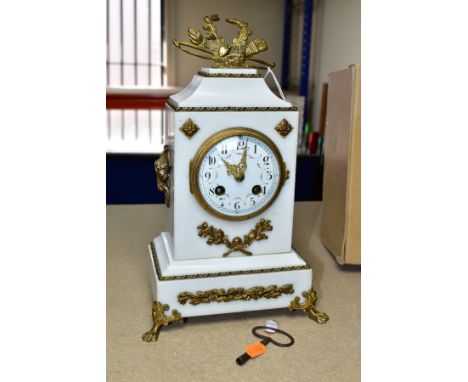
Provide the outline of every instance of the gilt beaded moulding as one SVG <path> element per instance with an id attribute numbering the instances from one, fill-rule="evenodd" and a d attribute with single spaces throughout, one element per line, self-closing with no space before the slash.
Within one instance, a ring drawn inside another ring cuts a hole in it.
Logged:
<path id="1" fill-rule="evenodd" d="M 173 100 L 169 99 L 166 104 L 174 111 L 179 112 L 181 111 L 186 112 L 229 112 L 227 111 L 236 112 L 270 112 L 293 111 L 298 111 L 297 107 L 293 106 L 288 107 L 276 106 L 271 107 L 267 106 L 178 106 Z"/>
<path id="2" fill-rule="evenodd" d="M 154 242 L 152 241 L 149 245 L 150 252 L 154 263 L 159 281 L 163 281 L 186 280 L 190 279 L 192 280 L 202 278 L 213 278 L 229 276 L 249 275 L 254 274 L 259 274 L 283 272 L 287 272 L 301 270 L 310 270 L 310 265 L 306 263 L 303 265 L 289 266 L 285 267 L 267 268 L 256 269 L 240 270 L 235 270 L 223 272 L 206 273 L 196 274 L 188 274 L 168 276 L 163 276 L 160 265 L 158 259 Z"/>

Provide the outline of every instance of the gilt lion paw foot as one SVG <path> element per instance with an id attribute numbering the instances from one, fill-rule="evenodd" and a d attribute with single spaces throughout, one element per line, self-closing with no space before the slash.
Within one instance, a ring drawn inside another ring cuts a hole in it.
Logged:
<path id="1" fill-rule="evenodd" d="M 159 333 L 151 330 L 151 331 L 146 332 L 142 337 L 142 340 L 149 343 L 150 342 L 155 342 L 159 339 L 158 338 Z"/>

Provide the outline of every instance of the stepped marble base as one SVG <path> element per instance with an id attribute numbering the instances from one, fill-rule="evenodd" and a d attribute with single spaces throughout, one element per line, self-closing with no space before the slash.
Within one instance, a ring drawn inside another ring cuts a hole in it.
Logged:
<path id="1" fill-rule="evenodd" d="M 315 311 L 316 295 L 312 288 L 312 269 L 294 250 L 287 253 L 269 255 L 189 260 L 174 260 L 172 252 L 172 242 L 169 233 L 163 232 L 149 244 L 149 254 L 153 300 L 153 328 L 143 336 L 143 340 L 149 342 L 157 341 L 160 328 L 176 321 L 182 323 L 187 317 L 281 308 L 288 308 L 289 311 L 300 310 L 308 313 L 310 318 L 320 323 L 325 323 L 328 319 L 326 314 Z"/>

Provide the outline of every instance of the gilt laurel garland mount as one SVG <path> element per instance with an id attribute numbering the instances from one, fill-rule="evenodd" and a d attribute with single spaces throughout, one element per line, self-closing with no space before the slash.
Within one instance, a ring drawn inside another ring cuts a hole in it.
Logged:
<path id="1" fill-rule="evenodd" d="M 154 162 L 154 169 L 156 174 L 157 180 L 157 187 L 159 191 L 164 192 L 165 198 L 165 203 L 167 207 L 170 207 L 171 202 L 170 199 L 170 173 L 172 165 L 172 155 L 170 147 L 166 145 L 163 151 L 158 159 Z"/>
<path id="2" fill-rule="evenodd" d="M 263 232 L 268 231 L 272 231 L 273 228 L 270 223 L 271 220 L 261 219 L 250 232 L 241 239 L 240 237 L 234 237 L 231 241 L 228 235 L 225 234 L 223 230 L 208 225 L 208 223 L 204 222 L 197 227 L 199 236 L 204 238 L 208 236 L 207 245 L 216 245 L 223 244 L 229 248 L 223 255 L 224 258 L 233 252 L 239 251 L 248 256 L 253 254 L 245 249 L 255 241 L 265 240 L 269 237 Z"/>
<path id="3" fill-rule="evenodd" d="M 219 16 L 215 14 L 213 15 L 204 17 L 204 22 L 203 29 L 206 33 L 205 37 L 197 28 L 188 28 L 189 42 L 183 41 L 173 40 L 173 44 L 178 48 L 184 52 L 197 57 L 213 61 L 213 68 L 259 68 L 274 67 L 275 63 L 269 63 L 259 59 L 251 58 L 255 55 L 268 49 L 267 42 L 262 38 L 258 38 L 252 41 L 248 41 L 249 37 L 252 33 L 248 26 L 247 22 L 236 19 L 226 19 L 226 22 L 237 26 L 239 29 L 237 36 L 229 43 L 225 41 L 224 37 L 219 36 L 215 23 L 220 20 Z"/>
<path id="4" fill-rule="evenodd" d="M 194 293 L 190 292 L 182 292 L 178 294 L 178 302 L 184 306 L 188 301 L 192 305 L 197 305 L 202 303 L 238 301 L 239 300 L 257 300 L 261 298 L 265 298 L 270 299 L 279 297 L 283 294 L 290 294 L 294 293 L 293 284 L 286 284 L 279 287 L 277 285 L 273 285 L 266 287 L 257 286 L 248 289 L 242 288 L 217 289 L 213 289 L 206 291 L 198 291 Z"/>
<path id="5" fill-rule="evenodd" d="M 172 315 L 168 316 L 164 313 L 169 310 L 169 306 L 166 304 L 162 304 L 157 301 L 153 301 L 152 308 L 152 313 L 153 325 L 151 329 L 142 336 L 142 340 L 146 342 L 155 342 L 158 340 L 159 334 L 161 327 L 169 325 L 173 322 L 177 321 L 184 324 L 185 320 L 181 316 L 181 314 L 175 309 L 172 310 Z"/>

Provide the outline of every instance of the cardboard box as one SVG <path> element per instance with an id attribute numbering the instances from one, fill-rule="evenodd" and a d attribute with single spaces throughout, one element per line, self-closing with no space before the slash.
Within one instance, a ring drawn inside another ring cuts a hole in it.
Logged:
<path id="1" fill-rule="evenodd" d="M 360 65 L 353 65 L 347 69 L 329 74 L 326 123 L 324 141 L 324 164 L 323 205 L 321 229 L 321 241 L 335 257 L 339 264 L 361 264 L 361 149 L 360 80 Z"/>

